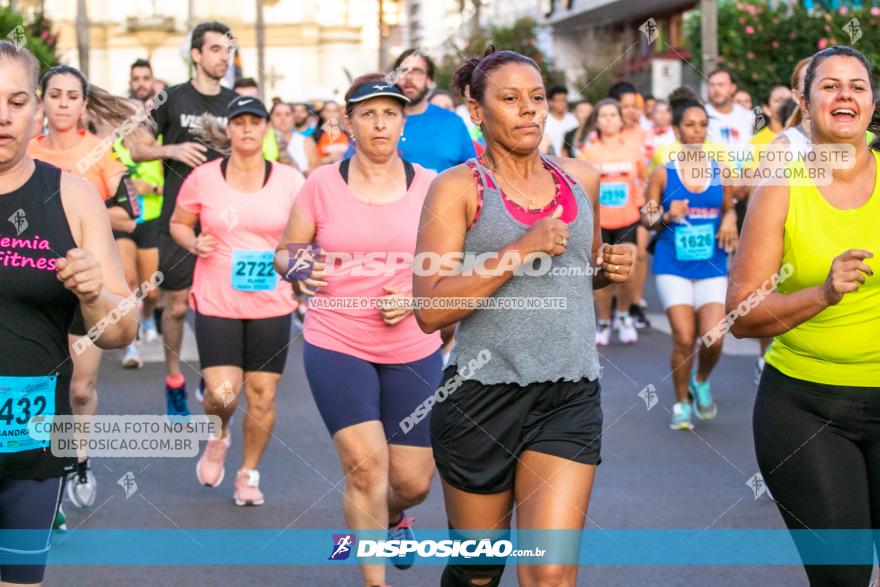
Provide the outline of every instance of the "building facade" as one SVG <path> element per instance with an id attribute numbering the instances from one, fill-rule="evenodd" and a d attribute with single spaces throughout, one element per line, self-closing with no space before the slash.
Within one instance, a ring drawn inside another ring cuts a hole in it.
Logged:
<path id="1" fill-rule="evenodd" d="M 414 47 L 422 44 L 440 53 L 462 46 L 473 24 L 478 21 L 480 26 L 511 26 L 518 18 L 529 17 L 538 23 L 538 45 L 552 60 L 555 68 L 563 72 L 572 98 L 600 91 L 616 79 L 625 78 L 636 84 L 643 93 L 664 97 L 672 89 L 684 83 L 699 86 L 700 74 L 690 64 L 690 54 L 684 47 L 683 17 L 686 12 L 696 6 L 698 0 L 478 0 L 406 0 L 406 29 Z M 640 28 L 651 17 L 656 24 L 655 37 L 652 41 Z"/>
<path id="2" fill-rule="evenodd" d="M 287 100 L 340 99 L 350 84 L 350 79 L 364 73 L 376 71 L 379 64 L 380 37 L 379 16 L 380 2 L 372 0 L 262 0 L 265 44 L 263 77 L 265 98 L 280 96 Z M 239 45 L 242 76 L 257 79 L 257 0 L 86 0 L 89 28 L 89 76 L 92 82 L 120 95 L 127 91 L 128 65 L 138 58 L 150 58 L 155 76 L 171 84 L 186 80 L 190 76 L 188 37 L 191 27 L 201 21 L 218 20 L 231 27 Z M 75 66 L 79 65 L 76 34 L 77 2 L 70 0 L 42 0 L 46 13 L 59 33 L 59 51 L 62 61 Z M 396 47 L 385 41 L 385 50 L 390 51 Z"/>

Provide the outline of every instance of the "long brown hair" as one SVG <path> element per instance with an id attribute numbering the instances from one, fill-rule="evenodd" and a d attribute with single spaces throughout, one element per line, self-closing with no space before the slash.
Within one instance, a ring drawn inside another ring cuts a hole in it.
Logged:
<path id="1" fill-rule="evenodd" d="M 590 115 L 575 135 L 575 144 L 583 144 L 592 132 L 596 131 L 598 136 L 602 137 L 597 127 L 599 112 L 602 107 L 609 105 L 614 106 L 622 120 L 622 110 L 620 104 L 616 99 L 610 98 L 605 98 L 596 103 L 593 110 Z"/>
<path id="2" fill-rule="evenodd" d="M 790 81 L 790 87 L 792 91 L 796 91 L 800 96 L 801 90 L 799 83 L 804 75 L 805 70 L 811 62 L 812 57 L 807 57 L 800 60 L 796 65 L 792 73 Z M 785 122 L 785 128 L 791 128 L 800 125 L 803 119 L 803 114 L 800 109 L 799 102 L 797 106 Z"/>

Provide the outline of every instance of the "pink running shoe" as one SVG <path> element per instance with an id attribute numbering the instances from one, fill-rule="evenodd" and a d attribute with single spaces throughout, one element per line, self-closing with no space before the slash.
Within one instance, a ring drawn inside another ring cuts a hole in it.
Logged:
<path id="1" fill-rule="evenodd" d="M 236 505 L 240 506 L 251 505 L 256 506 L 264 504 L 264 497 L 259 488 L 260 475 L 258 471 L 254 469 L 240 469 L 236 476 L 235 481 L 234 501 Z"/>
<path id="2" fill-rule="evenodd" d="M 219 486 L 225 475 L 225 469 L 224 464 L 226 455 L 228 450 L 231 445 L 231 435 L 227 435 L 226 438 L 208 441 L 204 452 L 198 461 L 196 469 L 197 478 L 200 484 L 211 487 Z"/>

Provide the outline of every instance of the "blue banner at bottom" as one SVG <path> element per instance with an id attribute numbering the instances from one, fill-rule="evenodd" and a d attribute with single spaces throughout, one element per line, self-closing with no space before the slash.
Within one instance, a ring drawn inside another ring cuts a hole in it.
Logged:
<path id="1" fill-rule="evenodd" d="M 185 529 L 80 529 L 68 532 L 52 532 L 48 563 L 52 565 L 330 565 L 383 562 L 399 557 L 414 557 L 418 564 L 472 563 L 481 564 L 506 557 L 508 564 L 642 565 L 729 565 L 874 564 L 874 543 L 880 544 L 880 533 L 873 531 L 841 530 L 668 530 L 515 530 L 505 533 L 473 530 L 451 536 L 448 530 L 416 529 L 414 541 L 392 541 L 385 532 L 326 529 Z M 46 531 L 0 531 L 0 564 L 28 564 L 45 555 Z"/>

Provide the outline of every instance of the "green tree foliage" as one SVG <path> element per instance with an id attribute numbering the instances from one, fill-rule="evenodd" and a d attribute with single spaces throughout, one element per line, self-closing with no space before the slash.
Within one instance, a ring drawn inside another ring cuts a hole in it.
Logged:
<path id="1" fill-rule="evenodd" d="M 34 54 L 40 64 L 41 74 L 57 63 L 56 47 L 57 38 L 51 30 L 51 22 L 41 13 L 37 13 L 32 20 L 26 21 L 20 13 L 11 11 L 8 7 L 0 7 L 0 37 L 14 42 L 18 39 L 24 39 L 26 48 Z M 19 35 L 23 30 L 24 36 Z"/>
<path id="2" fill-rule="evenodd" d="M 481 56 L 489 44 L 493 44 L 498 50 L 511 50 L 530 57 L 537 63 L 547 85 L 559 83 L 565 78 L 554 69 L 548 57 L 542 52 L 537 43 L 537 22 L 530 18 L 521 18 L 509 27 L 491 26 L 473 33 L 463 48 L 455 48 L 445 56 L 438 65 L 434 80 L 438 88 L 448 89 L 452 87 L 452 76 L 457 68 L 468 58 Z"/>
<path id="3" fill-rule="evenodd" d="M 864 53 L 871 64 L 880 63 L 880 35 L 876 34 L 880 20 L 880 7 L 871 6 L 872 2 L 841 2 L 836 8 L 829 3 L 815 2 L 809 10 L 803 2 L 754 0 L 718 0 L 718 42 L 720 63 L 737 73 L 740 88 L 749 91 L 756 103 L 765 100 L 768 92 L 776 84 L 788 85 L 793 70 L 798 61 L 826 47 L 837 45 L 850 45 Z M 696 10 L 686 22 L 686 33 L 697 67 L 703 69 L 699 61 L 701 53 L 700 12 Z M 853 43 L 851 34 L 859 29 L 863 35 Z M 855 18 L 856 28 L 851 24 Z"/>

